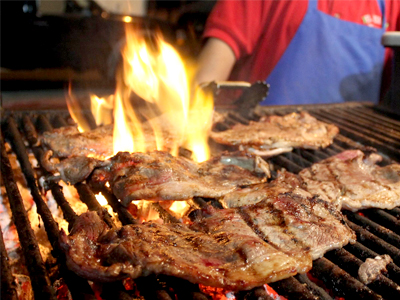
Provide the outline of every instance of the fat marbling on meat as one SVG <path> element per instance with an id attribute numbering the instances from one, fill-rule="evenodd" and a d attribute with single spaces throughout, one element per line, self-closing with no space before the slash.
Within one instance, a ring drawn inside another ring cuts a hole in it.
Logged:
<path id="1" fill-rule="evenodd" d="M 310 256 L 289 255 L 270 245 L 258 237 L 234 210 L 222 210 L 212 213 L 211 217 L 206 216 L 192 225 L 178 223 L 172 224 L 161 224 L 150 222 L 134 225 L 127 225 L 117 229 L 108 229 L 95 212 L 88 212 L 81 215 L 68 236 L 62 230 L 61 235 L 61 245 L 66 253 L 68 267 L 84 278 L 94 281 L 107 282 L 114 281 L 128 277 L 135 278 L 152 274 L 162 274 L 174 276 L 185 279 L 193 283 L 216 287 L 220 287 L 235 291 L 246 290 L 271 282 L 292 276 L 299 272 L 306 272 L 313 266 Z"/>
<path id="2" fill-rule="evenodd" d="M 303 170 L 299 173 L 303 185 L 306 190 L 313 194 L 317 194 L 325 200 L 334 204 L 339 208 L 355 211 L 362 209 L 371 208 L 392 209 L 400 204 L 400 164 L 395 163 L 384 166 L 377 165 L 383 159 L 379 154 L 375 153 L 367 155 L 359 150 L 348 150 L 314 164 L 310 167 Z"/>
<path id="3" fill-rule="evenodd" d="M 305 112 L 300 113 L 293 113 L 283 116 L 264 116 L 258 121 L 250 121 L 249 124 L 235 124 L 232 128 L 222 131 L 212 131 L 209 136 L 218 143 L 228 145 L 241 147 L 258 155 L 266 156 L 271 155 L 275 155 L 284 152 L 290 151 L 294 148 L 298 148 L 315 149 L 327 147 L 333 142 L 334 137 L 338 134 L 339 130 L 337 126 L 320 121 Z"/>

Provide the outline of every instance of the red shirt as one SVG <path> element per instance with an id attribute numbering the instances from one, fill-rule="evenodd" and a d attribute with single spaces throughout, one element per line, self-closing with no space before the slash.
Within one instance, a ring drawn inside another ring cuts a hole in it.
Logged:
<path id="1" fill-rule="evenodd" d="M 232 72 L 230 80 L 242 80 L 253 82 L 266 79 L 275 66 L 293 38 L 307 11 L 308 5 L 308 0 L 266 0 L 262 1 L 256 0 L 222 0 L 217 2 L 207 21 L 204 37 L 215 37 L 221 39 L 229 45 L 237 58 L 237 62 Z M 382 25 L 382 14 L 377 0 L 319 0 L 318 9 L 325 13 L 343 20 L 360 24 L 364 26 L 371 26 L 376 27 L 387 26 L 387 31 L 400 30 L 400 0 L 386 0 L 385 4 L 386 24 Z M 391 52 L 389 47 L 386 52 L 386 63 L 391 59 Z"/>

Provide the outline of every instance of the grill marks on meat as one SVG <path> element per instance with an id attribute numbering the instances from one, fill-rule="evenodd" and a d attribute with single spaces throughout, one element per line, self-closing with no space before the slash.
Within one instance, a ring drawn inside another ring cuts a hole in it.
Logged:
<path id="1" fill-rule="evenodd" d="M 265 199 L 289 192 L 295 191 L 300 192 L 306 192 L 300 189 L 295 189 L 300 185 L 300 181 L 297 175 L 286 171 L 279 171 L 277 177 L 277 178 L 267 183 L 258 184 L 243 188 L 239 188 L 234 191 L 229 193 L 222 196 L 219 200 L 223 207 L 228 208 L 238 207 L 255 204 Z"/>
<path id="2" fill-rule="evenodd" d="M 183 157 L 175 157 L 166 152 L 160 151 L 155 151 L 148 153 L 133 153 L 121 152 L 112 158 L 110 166 L 95 170 L 91 179 L 91 185 L 102 185 L 109 181 L 114 194 L 121 200 L 124 205 L 128 205 L 133 200 L 187 200 L 194 197 L 217 198 L 235 189 L 239 186 L 244 186 L 263 182 L 267 178 L 258 176 L 247 170 L 235 165 L 227 165 L 220 162 L 220 157 L 215 157 L 208 161 L 201 163 L 196 163 Z"/>
<path id="3" fill-rule="evenodd" d="M 220 210 L 190 226 L 183 224 L 159 224 L 151 222 L 137 225 L 128 225 L 118 229 L 105 229 L 105 225 L 94 212 L 88 212 L 82 215 L 78 224 L 68 237 L 63 231 L 61 237 L 61 243 L 67 254 L 67 262 L 69 267 L 81 276 L 94 281 L 114 281 L 126 277 L 134 278 L 151 274 L 164 274 L 179 277 L 195 283 L 200 283 L 208 286 L 221 287 L 232 290 L 245 290 L 294 275 L 298 272 L 305 272 L 312 268 L 311 260 L 308 255 L 300 259 L 296 259 L 263 241 L 248 227 L 240 216 L 233 210 Z"/>
<path id="4" fill-rule="evenodd" d="M 322 122 L 305 112 L 300 113 L 293 113 L 283 116 L 268 116 L 262 117 L 258 122 L 252 121 L 247 125 L 241 124 L 236 124 L 230 129 L 218 132 L 211 132 L 210 136 L 218 143 L 226 145 L 238 146 L 242 146 L 247 150 L 252 151 L 258 155 L 277 155 L 268 151 L 280 149 L 277 153 L 291 151 L 294 147 L 298 148 L 315 149 L 328 146 L 333 142 L 333 138 L 338 134 L 339 130 L 335 125 Z"/>
<path id="5" fill-rule="evenodd" d="M 279 173 L 277 178 L 269 183 L 260 184 L 237 190 L 223 196 L 220 201 L 224 207 L 237 207 L 250 226 L 271 244 L 287 253 L 298 253 L 302 255 L 309 252 L 313 260 L 323 256 L 327 251 L 344 246 L 349 242 L 354 242 L 356 238 L 354 232 L 345 224 L 343 214 L 331 203 L 325 201 L 301 188 L 301 179 L 296 175 L 285 171 Z"/>
<path id="6" fill-rule="evenodd" d="M 393 164 L 382 167 L 377 164 L 383 158 L 375 153 L 368 155 L 359 150 L 348 150 L 313 165 L 309 168 L 302 170 L 299 174 L 304 186 L 310 193 L 319 195 L 325 200 L 334 204 L 339 208 L 355 211 L 372 207 L 386 209 L 392 209 L 400 204 L 400 164 Z"/>
<path id="7" fill-rule="evenodd" d="M 350 242 L 355 242 L 356 238 L 355 233 L 345 224 L 343 215 L 328 203 L 316 197 L 310 195 L 306 196 L 306 191 L 302 194 L 288 193 L 278 195 L 264 200 L 253 206 L 245 206 L 240 208 L 241 213 L 245 214 L 247 218 L 254 228 L 261 233 L 271 244 L 287 253 L 299 253 L 300 257 L 306 253 L 310 254 L 313 260 L 322 257 L 327 251 L 341 247 Z"/>

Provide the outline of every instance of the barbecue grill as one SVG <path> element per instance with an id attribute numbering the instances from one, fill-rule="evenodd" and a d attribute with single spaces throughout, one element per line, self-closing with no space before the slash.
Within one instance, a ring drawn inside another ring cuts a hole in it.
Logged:
<path id="1" fill-rule="evenodd" d="M 71 299 L 210 299 L 210 293 L 207 288 L 190 283 L 181 279 L 167 276 L 150 276 L 134 280 L 99 285 L 82 279 L 68 269 L 65 264 L 65 257 L 58 244 L 59 228 L 48 205 L 38 178 L 47 173 L 40 165 L 36 168 L 29 158 L 31 152 L 39 162 L 43 151 L 37 143 L 37 137 L 42 132 L 71 124 L 72 120 L 66 110 L 48 110 L 46 111 L 25 111 L 3 112 L 1 127 L 2 131 L 1 144 L 1 166 L 2 182 L 6 189 L 12 213 L 12 219 L 17 229 L 25 265 L 31 281 L 35 299 L 69 299 L 66 292 L 67 288 Z M 248 291 L 225 294 L 229 291 L 215 291 L 221 296 L 239 299 L 276 299 L 277 295 L 290 299 L 400 299 L 400 206 L 391 210 L 377 209 L 368 209 L 357 213 L 344 211 L 348 224 L 357 233 L 357 242 L 327 253 L 321 258 L 314 261 L 312 270 L 307 274 L 301 274 Z M 370 150 L 374 148 L 383 156 L 382 165 L 400 161 L 400 122 L 398 116 L 370 103 L 352 102 L 351 103 L 295 106 L 256 107 L 253 118 L 269 114 L 283 115 L 295 111 L 305 110 L 320 120 L 337 125 L 340 129 L 340 133 L 329 148 L 318 150 L 295 150 L 269 159 L 274 170 L 284 168 L 291 172 L 296 173 L 314 163 L 348 149 Z M 52 246 L 52 268 L 48 267 L 40 253 L 37 238 L 32 230 L 9 158 L 11 154 L 15 154 L 44 226 L 49 241 Z M 360 282 L 357 274 L 359 266 L 368 258 L 372 258 L 388 253 L 394 261 L 387 266 L 387 272 L 379 275 L 375 281 L 367 285 Z M 0 241 L 1 257 L 2 299 L 16 299 L 14 280 L 2 237 Z M 77 216 L 69 204 L 60 184 L 50 181 L 47 186 L 61 210 L 66 221 L 71 225 Z M 80 183 L 75 186 L 81 200 L 89 210 L 100 211 L 104 209 L 97 201 L 94 193 L 86 183 Z M 113 195 L 104 193 L 108 203 L 116 213 L 122 224 L 131 224 L 137 222 L 127 209 L 121 205 Z M 233 112 L 228 116 L 228 122 L 247 122 L 245 118 Z M 158 206 L 160 216 L 169 222 L 177 222 L 175 218 Z M 108 214 L 105 221 L 112 226 L 115 220 Z M 203 200 L 197 199 L 196 203 L 201 206 Z"/>

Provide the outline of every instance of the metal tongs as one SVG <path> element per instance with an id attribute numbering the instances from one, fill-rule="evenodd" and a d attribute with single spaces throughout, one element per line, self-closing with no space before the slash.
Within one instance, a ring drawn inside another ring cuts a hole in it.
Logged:
<path id="1" fill-rule="evenodd" d="M 221 90 L 225 90 L 242 89 L 243 91 L 240 97 L 233 102 L 232 105 L 236 113 L 243 117 L 247 119 L 253 119 L 254 115 L 255 109 L 259 103 L 265 99 L 268 95 L 270 85 L 262 81 L 258 81 L 252 84 L 248 82 L 242 81 L 213 81 L 200 84 L 200 87 L 205 90 L 211 90 L 213 94 L 215 100 L 218 96 Z"/>

